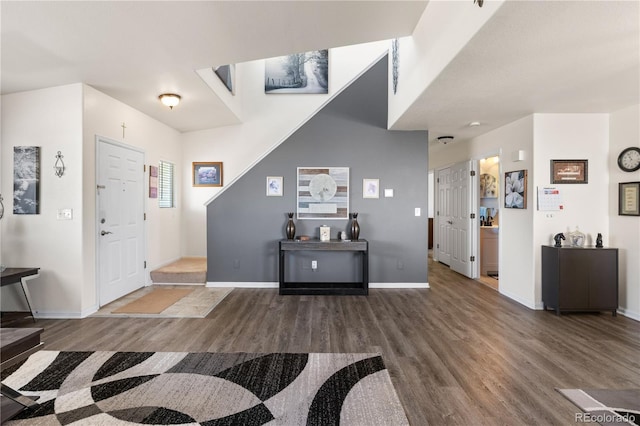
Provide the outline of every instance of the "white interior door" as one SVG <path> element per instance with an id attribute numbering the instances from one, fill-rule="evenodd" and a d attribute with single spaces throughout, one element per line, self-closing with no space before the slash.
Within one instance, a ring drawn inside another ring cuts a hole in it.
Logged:
<path id="1" fill-rule="evenodd" d="M 98 207 L 97 212 L 99 295 L 100 307 L 143 286 L 145 282 L 144 255 L 145 251 L 144 236 L 144 153 L 125 146 L 101 139 L 97 140 L 97 163 Z"/>
<path id="2" fill-rule="evenodd" d="M 437 231 L 435 245 L 436 259 L 443 264 L 450 265 L 451 260 L 450 243 L 451 223 L 452 225 L 451 212 L 451 193 L 450 176 L 451 170 L 448 168 L 436 171 L 437 198 L 436 215 L 436 227 Z"/>
<path id="3" fill-rule="evenodd" d="M 451 213 L 450 247 L 451 257 L 450 269 L 471 278 L 473 271 L 471 258 L 473 245 L 473 234 L 472 213 L 475 213 L 475 207 L 472 208 L 472 188 L 474 188 L 475 173 L 471 173 L 474 169 L 472 161 L 455 164 L 450 169 Z"/>

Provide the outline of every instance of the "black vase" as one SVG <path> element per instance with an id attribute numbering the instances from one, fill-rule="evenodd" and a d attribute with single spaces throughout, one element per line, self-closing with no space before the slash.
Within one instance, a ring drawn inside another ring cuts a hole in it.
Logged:
<path id="1" fill-rule="evenodd" d="M 351 239 L 354 240 L 358 240 L 359 238 L 360 231 L 360 227 L 357 220 L 358 213 L 353 213 L 352 215 L 351 230 Z"/>
<path id="2" fill-rule="evenodd" d="M 289 219 L 288 220 L 286 227 L 286 235 L 288 240 L 293 240 L 295 236 L 295 232 L 296 228 L 294 223 L 293 218 L 294 213 L 287 213 Z"/>

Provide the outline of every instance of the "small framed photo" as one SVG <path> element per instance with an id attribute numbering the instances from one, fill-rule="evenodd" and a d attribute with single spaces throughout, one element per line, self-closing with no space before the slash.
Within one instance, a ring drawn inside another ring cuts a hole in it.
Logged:
<path id="1" fill-rule="evenodd" d="M 223 162 L 192 162 L 193 187 L 221 187 L 223 184 Z"/>
<path id="2" fill-rule="evenodd" d="M 266 179 L 266 196 L 283 196 L 283 176 L 268 176 Z"/>
<path id="3" fill-rule="evenodd" d="M 588 184 L 588 160 L 584 159 L 585 160 L 551 160 L 551 184 Z"/>
<path id="4" fill-rule="evenodd" d="M 379 179 L 372 179 L 365 178 L 363 181 L 363 198 L 371 198 L 375 199 L 379 198 L 379 190 L 380 188 L 379 183 Z"/>
<path id="5" fill-rule="evenodd" d="M 640 182 L 624 182 L 619 184 L 619 215 L 630 216 L 640 216 Z"/>

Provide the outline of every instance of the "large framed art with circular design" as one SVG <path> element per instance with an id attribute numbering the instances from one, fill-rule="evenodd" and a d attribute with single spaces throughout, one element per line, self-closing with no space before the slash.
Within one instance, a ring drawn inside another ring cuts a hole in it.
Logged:
<path id="1" fill-rule="evenodd" d="M 297 219 L 349 219 L 349 167 L 297 167 L 297 173 L 298 188 L 297 193 Z"/>

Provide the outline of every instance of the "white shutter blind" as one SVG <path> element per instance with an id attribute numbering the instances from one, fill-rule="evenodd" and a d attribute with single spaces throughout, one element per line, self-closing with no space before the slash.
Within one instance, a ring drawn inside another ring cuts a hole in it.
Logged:
<path id="1" fill-rule="evenodd" d="M 160 160 L 158 172 L 158 184 L 159 188 L 158 204 L 160 208 L 171 208 L 175 207 L 174 198 L 174 164 Z"/>

